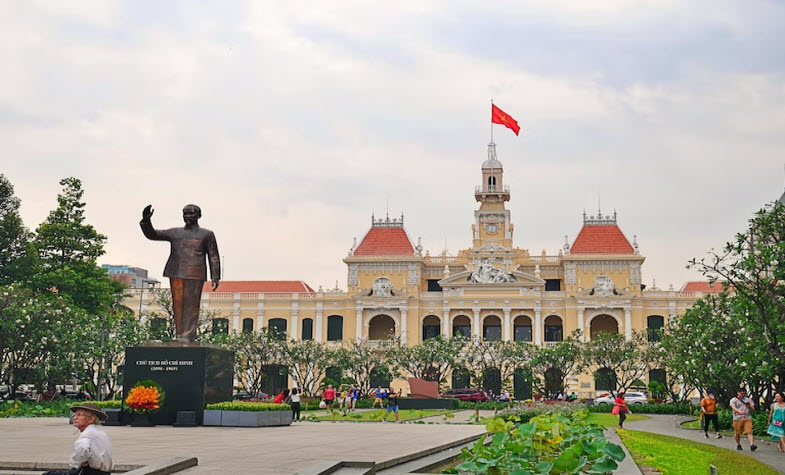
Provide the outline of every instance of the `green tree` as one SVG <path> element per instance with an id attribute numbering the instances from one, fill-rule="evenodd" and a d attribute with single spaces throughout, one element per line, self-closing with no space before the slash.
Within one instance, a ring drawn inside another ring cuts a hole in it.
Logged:
<path id="1" fill-rule="evenodd" d="M 0 285 L 7 285 L 15 283 L 24 283 L 29 286 L 34 273 L 36 259 L 34 250 L 31 245 L 32 234 L 24 225 L 19 213 L 20 201 L 14 194 L 13 186 L 5 176 L 0 173 Z"/>
<path id="2" fill-rule="evenodd" d="M 390 356 L 390 351 L 398 351 L 402 349 L 398 340 L 394 338 L 387 340 L 381 340 L 390 348 L 379 347 L 369 344 L 368 340 L 362 337 L 343 341 L 343 347 L 336 352 L 335 366 L 341 368 L 344 374 L 352 378 L 361 394 L 366 396 L 371 390 L 371 380 L 375 374 L 391 375 L 397 372 L 396 362 Z"/>
<path id="3" fill-rule="evenodd" d="M 257 332 L 251 332 L 231 333 L 227 341 L 227 347 L 235 352 L 235 376 L 243 389 L 254 395 L 261 391 L 262 384 L 265 373 L 265 366 L 281 364 L 284 358 L 286 342 L 277 337 L 274 331 L 270 331 L 266 328 L 262 328 Z"/>
<path id="4" fill-rule="evenodd" d="M 41 390 L 45 384 L 64 379 L 74 373 L 69 354 L 71 350 L 79 345 L 78 336 L 85 320 L 84 312 L 71 307 L 67 301 L 58 295 L 45 292 L 36 292 L 20 285 L 0 287 L 0 382 L 13 386 L 23 383 L 33 383 Z"/>
<path id="5" fill-rule="evenodd" d="M 462 337 L 446 338 L 440 335 L 436 337 L 427 339 L 421 343 L 410 347 L 390 347 L 389 357 L 396 367 L 400 369 L 403 376 L 412 376 L 419 379 L 436 381 L 441 389 L 445 388 L 448 374 L 459 360 L 459 355 L 468 341 Z"/>
<path id="6" fill-rule="evenodd" d="M 336 351 L 328 345 L 311 340 L 291 340 L 286 344 L 282 345 L 281 363 L 288 367 L 288 373 L 292 378 L 294 386 L 302 390 L 307 397 L 314 394 L 318 382 L 324 378 L 327 369 L 336 359 Z"/>
<path id="7" fill-rule="evenodd" d="M 533 379 L 532 383 L 533 389 L 541 394 L 550 394 L 563 393 L 569 380 L 584 370 L 582 355 L 583 345 L 579 338 L 580 332 L 577 330 L 551 348 L 536 348 L 531 359 L 530 368 Z"/>
<path id="8" fill-rule="evenodd" d="M 86 224 L 84 214 L 85 204 L 82 200 L 84 194 L 80 180 L 72 177 L 61 180 L 62 191 L 58 196 L 58 205 L 38 228 L 36 233 L 35 244 L 41 263 L 41 271 L 37 277 L 38 287 L 42 289 L 56 289 L 58 293 L 67 297 L 76 305 L 85 310 L 91 315 L 96 315 L 110 307 L 115 300 L 115 295 L 123 290 L 123 284 L 110 279 L 104 270 L 96 266 L 96 259 L 103 254 L 106 237 L 98 233 L 92 225 Z"/>
<path id="9" fill-rule="evenodd" d="M 609 332 L 603 332 L 593 337 L 591 341 L 585 344 L 583 355 L 585 366 L 594 368 L 595 379 L 600 375 L 599 370 L 604 369 L 609 370 L 615 385 L 615 393 L 627 390 L 640 380 L 646 376 L 650 367 L 651 355 L 649 349 L 647 333 L 643 331 L 633 332 L 629 339 L 622 334 Z"/>
<path id="10" fill-rule="evenodd" d="M 754 396 L 766 396 L 769 403 L 773 392 L 785 390 L 785 206 L 780 202 L 774 202 L 755 213 L 746 232 L 738 234 L 719 251 L 712 250 L 706 258 L 690 260 L 689 266 L 697 270 L 713 282 L 722 282 L 730 294 L 731 317 L 736 325 L 727 327 L 728 331 L 750 330 L 752 341 L 767 355 L 768 365 L 759 369 L 767 381 L 749 381 Z M 742 356 L 739 365 L 743 363 L 748 366 L 760 363 L 751 347 L 748 352 Z"/>

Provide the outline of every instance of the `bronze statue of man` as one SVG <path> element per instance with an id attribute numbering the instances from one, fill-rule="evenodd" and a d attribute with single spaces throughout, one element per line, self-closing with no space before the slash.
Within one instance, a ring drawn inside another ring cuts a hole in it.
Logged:
<path id="1" fill-rule="evenodd" d="M 154 212 L 151 204 L 144 208 L 140 225 L 143 233 L 149 240 L 170 241 L 171 250 L 163 275 L 170 278 L 172 301 L 177 341 L 195 342 L 202 290 L 207 277 L 205 257 L 208 256 L 213 290 L 218 288 L 220 277 L 220 260 L 215 236 L 213 232 L 198 226 L 198 220 L 201 216 L 201 208 L 190 203 L 183 208 L 184 227 L 161 230 L 154 229 L 150 219 Z"/>

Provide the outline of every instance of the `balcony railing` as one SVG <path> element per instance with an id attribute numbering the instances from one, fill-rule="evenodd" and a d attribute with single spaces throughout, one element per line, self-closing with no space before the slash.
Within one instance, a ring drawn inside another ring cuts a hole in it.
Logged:
<path id="1" fill-rule="evenodd" d="M 559 341 L 548 341 L 544 342 L 546 348 L 552 348 L 556 347 L 559 343 L 562 343 Z"/>
<path id="2" fill-rule="evenodd" d="M 366 344 L 370 347 L 379 348 L 394 346 L 396 344 L 395 340 L 383 339 L 385 340 L 366 340 Z"/>
<path id="3" fill-rule="evenodd" d="M 503 193 L 510 194 L 510 188 L 508 185 L 500 186 L 494 185 L 490 185 L 486 188 L 480 185 L 475 187 L 475 193 Z"/>

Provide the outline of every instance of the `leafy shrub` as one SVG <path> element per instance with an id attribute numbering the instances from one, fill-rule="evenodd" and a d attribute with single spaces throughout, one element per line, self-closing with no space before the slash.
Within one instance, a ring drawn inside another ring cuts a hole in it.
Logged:
<path id="1" fill-rule="evenodd" d="M 67 400 L 62 400 L 58 401 L 26 402 L 18 402 L 10 401 L 0 404 L 0 418 L 21 417 L 68 417 L 70 411 L 69 408 L 73 401 Z"/>
<path id="2" fill-rule="evenodd" d="M 461 401 L 456 399 L 458 402 L 458 409 L 468 409 L 493 410 L 497 408 L 500 410 L 513 405 L 520 404 L 520 402 L 473 402 Z"/>
<path id="3" fill-rule="evenodd" d="M 633 413 L 640 414 L 693 414 L 695 407 L 689 404 L 655 404 L 630 404 L 629 407 Z M 601 413 L 611 413 L 614 404 L 598 404 L 600 405 L 589 406 L 588 408 L 590 412 Z"/>
<path id="4" fill-rule="evenodd" d="M 241 411 L 255 412 L 268 411 L 291 411 L 291 406 L 287 404 L 279 404 L 255 402 L 229 401 L 220 403 L 208 404 L 206 407 L 207 410 Z"/>
<path id="5" fill-rule="evenodd" d="M 623 449 L 607 440 L 603 434 L 604 428 L 587 421 L 588 411 L 582 410 L 567 416 L 551 412 L 533 417 L 528 423 L 516 424 L 498 417 L 491 419 L 485 427 L 493 435 L 490 445 L 485 445 L 483 437 L 479 438 L 471 450 L 464 448 L 460 456 L 465 461 L 443 473 L 487 473 L 492 474 L 523 473 L 543 475 L 553 473 L 611 473 L 618 468 L 617 462 L 626 458 Z"/>
<path id="6" fill-rule="evenodd" d="M 507 421 L 527 422 L 532 418 L 536 416 L 548 413 L 560 414 L 567 417 L 577 412 L 585 411 L 586 406 L 580 403 L 556 402 L 547 401 L 549 402 L 542 402 L 522 403 L 510 406 L 498 412 L 497 416 L 502 418 Z"/>
<path id="7" fill-rule="evenodd" d="M 118 400 L 108 400 L 106 401 L 93 401 L 93 405 L 94 404 L 104 409 L 120 409 L 122 405 L 122 401 Z"/>

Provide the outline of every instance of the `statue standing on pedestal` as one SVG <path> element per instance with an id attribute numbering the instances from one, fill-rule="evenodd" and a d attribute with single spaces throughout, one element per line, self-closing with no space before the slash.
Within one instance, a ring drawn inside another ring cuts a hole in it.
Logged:
<path id="1" fill-rule="evenodd" d="M 154 229 L 150 219 L 154 212 L 151 204 L 144 208 L 140 225 L 143 233 L 149 240 L 170 241 L 171 250 L 163 275 L 170 278 L 172 301 L 177 341 L 195 342 L 202 289 L 207 278 L 205 257 L 209 258 L 209 264 L 213 290 L 217 289 L 220 279 L 220 259 L 216 239 L 214 233 L 199 226 L 198 221 L 201 216 L 201 208 L 190 203 L 183 208 L 183 218 L 186 227 L 163 230 Z"/>

